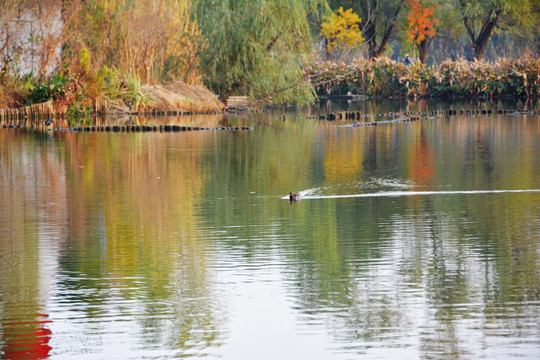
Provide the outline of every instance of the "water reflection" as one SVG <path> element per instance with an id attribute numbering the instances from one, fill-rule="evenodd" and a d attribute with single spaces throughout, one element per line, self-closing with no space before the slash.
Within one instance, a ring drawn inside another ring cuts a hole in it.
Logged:
<path id="1" fill-rule="evenodd" d="M 369 358 L 536 357 L 540 351 L 539 192 L 517 192 L 540 189 L 538 117 L 443 117 L 415 123 L 363 128 L 341 128 L 332 123 L 291 116 L 289 121 L 276 121 L 275 115 L 257 114 L 247 116 L 182 119 L 189 126 L 255 126 L 255 130 L 247 132 L 125 133 L 60 133 L 38 135 L 18 130 L 0 131 L 0 288 L 1 356 L 5 358 L 213 357 L 230 358 L 352 358 L 361 354 Z M 404 104 L 383 105 L 363 103 L 364 111 L 402 111 Z M 290 191 L 305 193 L 302 202 L 291 206 L 282 197 Z M 178 118 L 128 119 L 114 121 L 178 123 Z M 429 103 L 405 104 L 412 111 L 429 111 Z"/>
<path id="2" fill-rule="evenodd" d="M 193 127 L 215 128 L 224 127 L 242 127 L 249 123 L 248 118 L 248 114 L 242 114 L 233 116 L 226 114 L 216 114 L 214 115 L 184 115 L 180 116 L 166 115 L 118 115 L 107 117 L 81 118 L 60 118 L 55 120 L 53 128 L 66 129 L 81 127 L 117 126 L 150 125 L 148 126 L 159 125 L 177 125 Z"/>
<path id="3" fill-rule="evenodd" d="M 47 314 L 36 314 L 36 321 L 20 322 L 15 322 L 11 323 L 7 322 L 3 323 L 5 331 L 3 335 L 3 342 L 5 345 L 2 351 L 3 356 L 7 359 L 45 359 L 49 357 L 51 348 L 49 345 L 51 331 L 43 326 L 51 321 L 47 320 L 42 320 L 47 318 Z"/>

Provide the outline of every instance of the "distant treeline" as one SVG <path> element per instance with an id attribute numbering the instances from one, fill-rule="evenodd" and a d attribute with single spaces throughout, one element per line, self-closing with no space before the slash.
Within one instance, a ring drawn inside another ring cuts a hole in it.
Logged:
<path id="1" fill-rule="evenodd" d="M 382 58 L 372 61 L 358 61 L 353 64 L 322 64 L 306 70 L 306 76 L 309 76 L 318 96 L 357 94 L 371 96 L 379 98 L 400 97 L 436 97 L 440 98 L 489 97 L 501 97 L 538 98 L 540 93 L 540 58 L 524 57 L 520 59 L 501 59 L 493 63 L 481 62 L 471 62 L 463 60 L 455 61 L 446 61 L 438 66 L 430 66 L 418 63 L 408 67 L 402 63 L 395 62 L 387 58 Z"/>

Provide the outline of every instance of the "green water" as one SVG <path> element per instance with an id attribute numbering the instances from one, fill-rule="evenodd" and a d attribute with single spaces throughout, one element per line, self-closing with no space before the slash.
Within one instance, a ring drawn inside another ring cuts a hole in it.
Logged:
<path id="1" fill-rule="evenodd" d="M 201 131 L 170 133 L 93 133 L 51 132 L 45 135 L 14 129 L 0 129 L 0 357 L 7 359 L 164 359 L 182 357 L 233 359 L 493 359 L 540 358 L 540 116 L 427 116 L 416 122 L 354 128 L 338 123 L 307 119 L 309 115 L 341 107 L 330 103 L 331 108 L 290 111 L 286 122 L 276 119 L 282 112 L 231 117 L 206 117 L 129 120 L 227 126 L 232 124 L 255 127 L 250 131 Z M 349 104 L 370 114 L 404 110 L 430 112 L 434 104 Z M 301 193 L 301 202 L 290 204 L 285 197 L 291 191 Z"/>

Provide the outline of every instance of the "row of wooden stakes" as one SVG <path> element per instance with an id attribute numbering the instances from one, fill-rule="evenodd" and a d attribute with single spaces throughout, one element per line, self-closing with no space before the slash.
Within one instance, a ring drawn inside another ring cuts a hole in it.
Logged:
<path id="1" fill-rule="evenodd" d="M 495 113 L 499 115 L 537 115 L 540 113 L 538 109 L 526 110 L 499 109 L 495 111 L 492 109 L 460 109 L 459 112 L 460 115 L 484 115 L 489 116 Z M 453 109 L 442 111 L 432 111 L 431 114 L 436 115 L 440 114 L 457 115 L 459 110 Z"/>
<path id="2" fill-rule="evenodd" d="M 395 118 L 404 116 L 410 118 L 422 115 L 422 113 L 418 112 L 403 112 L 405 113 L 392 112 L 381 114 L 364 114 L 360 111 L 356 111 L 354 112 L 336 112 L 318 115 L 307 117 L 310 119 L 322 120 L 333 121 L 338 121 L 342 120 L 347 121 L 354 121 L 361 120 L 367 118 L 374 117 L 378 117 Z M 454 110 L 447 110 L 443 112 L 437 112 L 437 114 L 444 113 L 450 115 L 455 114 Z"/>
<path id="3" fill-rule="evenodd" d="M 56 104 L 53 100 L 41 103 L 35 104 L 17 108 L 12 108 L 0 109 L 0 122 L 34 121 L 35 121 L 45 118 L 53 118 L 66 116 L 66 107 Z M 96 115 L 105 115 L 108 103 L 104 100 L 96 100 L 92 105 L 92 112 Z"/>
<path id="4" fill-rule="evenodd" d="M 51 128 L 48 130 L 59 132 L 65 132 L 69 131 L 74 132 L 174 132 L 191 131 L 214 130 L 245 131 L 254 129 L 255 128 L 245 126 L 229 127 L 207 127 L 191 126 L 169 125 L 116 125 L 112 126 L 89 126 L 65 128 Z M 22 128 L 22 126 L 4 124 L 2 128 Z"/>
<path id="5" fill-rule="evenodd" d="M 27 123 L 32 123 L 41 119 L 56 118 L 61 118 L 65 117 L 65 109 L 58 108 L 53 101 L 36 104 L 17 108 L 0 109 L 0 123 L 5 123 L 14 124 L 22 122 Z M 152 110 L 150 111 L 133 111 L 124 115 L 143 116 L 172 116 L 195 115 L 213 115 L 224 114 L 224 111 L 218 111 L 202 112 L 194 111 L 172 110 Z M 107 112 L 107 102 L 104 100 L 97 101 L 92 105 L 93 115 L 105 115 Z"/>
<path id="6" fill-rule="evenodd" d="M 395 118 L 404 116 L 408 118 L 424 114 L 420 112 L 406 112 L 402 113 L 396 112 L 391 112 L 380 114 L 364 114 L 360 111 L 353 112 L 335 112 L 307 117 L 309 119 L 335 121 L 355 121 L 371 117 L 376 117 Z M 446 110 L 433 110 L 428 114 L 435 115 L 447 115 L 451 116 L 462 115 L 484 115 L 489 116 L 494 114 L 494 109 L 448 109 Z M 529 110 L 521 110 L 499 109 L 495 111 L 497 114 L 518 115 L 535 115 L 539 114 L 539 109 Z"/>
<path id="7" fill-rule="evenodd" d="M 408 116 L 410 117 L 401 118 L 390 120 L 379 121 L 367 122 L 355 122 L 352 124 L 346 125 L 341 126 L 343 127 L 364 127 L 377 126 L 383 124 L 388 124 L 405 123 L 417 121 L 424 119 L 426 119 L 419 116 Z"/>

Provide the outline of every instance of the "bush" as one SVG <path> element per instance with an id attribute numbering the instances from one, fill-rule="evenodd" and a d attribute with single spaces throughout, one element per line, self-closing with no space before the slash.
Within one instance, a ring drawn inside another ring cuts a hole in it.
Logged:
<path id="1" fill-rule="evenodd" d="M 65 94 L 65 86 L 70 80 L 69 76 L 58 72 L 56 75 L 47 80 L 46 81 L 42 75 L 37 81 L 33 81 L 32 74 L 26 75 L 24 82 L 24 86 L 27 92 L 26 97 L 26 101 L 27 105 L 45 102 L 57 99 Z"/>
<path id="2" fill-rule="evenodd" d="M 79 52 L 78 61 L 79 59 L 79 66 L 83 74 L 89 74 L 91 69 L 91 65 L 90 54 L 89 50 L 86 48 L 82 48 Z"/>

